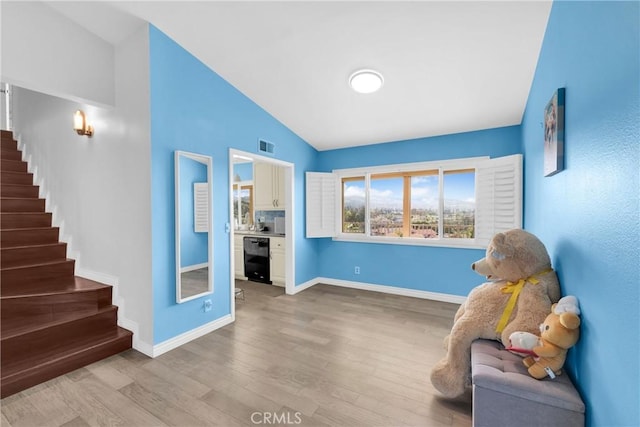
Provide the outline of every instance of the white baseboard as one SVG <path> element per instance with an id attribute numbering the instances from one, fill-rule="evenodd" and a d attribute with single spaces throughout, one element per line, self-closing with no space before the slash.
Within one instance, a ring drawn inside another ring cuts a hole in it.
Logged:
<path id="1" fill-rule="evenodd" d="M 294 287 L 293 291 L 290 295 L 294 295 L 317 284 L 320 283 L 317 278 L 310 280 Z"/>
<path id="2" fill-rule="evenodd" d="M 199 327 L 172 338 L 154 346 L 150 354 L 144 353 L 154 358 L 209 333 L 227 325 L 233 322 L 234 318 L 229 314 Z"/>
<path id="3" fill-rule="evenodd" d="M 208 267 L 208 263 L 200 263 L 202 264 L 197 264 L 184 267 L 183 266 L 180 270 L 181 273 L 189 272 L 192 271 L 197 270 Z"/>
<path id="4" fill-rule="evenodd" d="M 374 284 L 321 277 L 318 277 L 297 287 L 295 291 L 299 292 L 297 288 L 304 286 L 300 291 L 319 283 L 342 287 L 358 289 L 397 295 L 431 300 L 459 304 L 465 303 L 466 297 L 455 295 L 405 288 L 383 285 Z"/>

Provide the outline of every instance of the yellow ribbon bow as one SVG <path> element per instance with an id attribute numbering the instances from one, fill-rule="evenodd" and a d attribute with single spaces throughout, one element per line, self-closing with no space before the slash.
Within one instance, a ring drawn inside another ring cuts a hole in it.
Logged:
<path id="1" fill-rule="evenodd" d="M 496 332 L 500 335 L 506 326 L 514 308 L 520 293 L 526 283 L 528 282 L 535 285 L 539 283 L 539 281 L 536 277 L 547 273 L 554 270 L 550 268 L 530 276 L 525 279 L 520 279 L 517 283 L 507 282 L 507 284 L 501 288 L 501 291 L 506 294 L 511 293 L 511 296 L 496 327 Z"/>

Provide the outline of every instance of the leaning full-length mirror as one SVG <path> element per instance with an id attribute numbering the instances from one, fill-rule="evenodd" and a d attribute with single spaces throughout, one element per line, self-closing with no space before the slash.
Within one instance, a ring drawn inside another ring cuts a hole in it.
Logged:
<path id="1" fill-rule="evenodd" d="M 212 292 L 213 288 L 213 279 L 212 246 L 213 242 L 212 229 L 212 157 L 181 151 L 175 151 L 175 221 L 176 243 L 176 299 L 178 303 L 184 302 Z"/>

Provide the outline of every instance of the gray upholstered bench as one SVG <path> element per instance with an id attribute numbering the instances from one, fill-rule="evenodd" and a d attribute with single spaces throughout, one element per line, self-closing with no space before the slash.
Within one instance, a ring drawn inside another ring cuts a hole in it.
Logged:
<path id="1" fill-rule="evenodd" d="M 561 426 L 565 427 L 576 426 L 584 427 L 584 418 L 585 406 L 578 392 L 566 374 L 561 375 L 552 380 L 548 378 L 540 380 L 530 377 L 520 357 L 505 350 L 500 342 L 486 340 L 475 340 L 471 348 L 472 379 L 473 387 L 473 427 L 489 427 L 516 426 L 520 427 L 537 426 L 544 427 Z"/>

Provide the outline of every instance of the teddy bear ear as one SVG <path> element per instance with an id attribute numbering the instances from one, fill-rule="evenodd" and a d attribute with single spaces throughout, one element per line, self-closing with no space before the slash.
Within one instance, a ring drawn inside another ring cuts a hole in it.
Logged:
<path id="1" fill-rule="evenodd" d="M 567 313 L 562 313 L 560 316 L 560 322 L 565 328 L 573 330 L 579 327 L 581 322 L 580 323 L 580 318 L 576 314 L 569 312 L 565 312 Z"/>
<path id="2" fill-rule="evenodd" d="M 503 233 L 497 233 L 492 240 L 492 247 L 491 256 L 499 260 L 503 260 L 506 258 L 513 257 L 514 249 L 507 239 L 507 236 Z"/>

